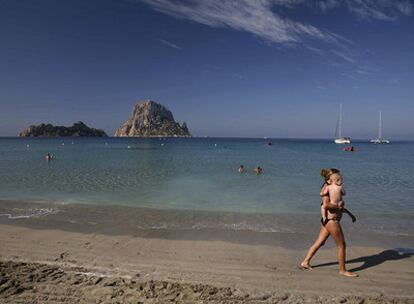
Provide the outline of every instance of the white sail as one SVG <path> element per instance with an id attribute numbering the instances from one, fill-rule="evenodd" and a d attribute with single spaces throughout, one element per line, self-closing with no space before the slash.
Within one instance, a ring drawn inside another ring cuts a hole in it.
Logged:
<path id="1" fill-rule="evenodd" d="M 336 126 L 335 134 L 335 138 L 334 142 L 337 144 L 350 144 L 351 142 L 350 138 L 348 137 L 343 137 L 342 134 L 342 104 L 340 104 L 340 108 Z"/>
<path id="2" fill-rule="evenodd" d="M 382 114 L 380 110 L 379 112 L 379 124 L 378 137 L 375 139 L 373 139 L 369 142 L 376 144 L 381 144 L 385 143 L 386 144 L 390 143 L 390 141 L 385 139 L 382 139 Z"/>
<path id="3" fill-rule="evenodd" d="M 342 104 L 340 104 L 340 110 L 338 114 L 336 126 L 335 133 L 335 138 L 340 138 L 341 136 L 342 120 Z"/>

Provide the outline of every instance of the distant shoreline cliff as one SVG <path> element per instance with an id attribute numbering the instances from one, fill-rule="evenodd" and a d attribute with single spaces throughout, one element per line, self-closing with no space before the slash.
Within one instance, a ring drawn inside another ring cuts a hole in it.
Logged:
<path id="1" fill-rule="evenodd" d="M 116 131 L 115 136 L 120 137 L 190 137 L 192 136 L 187 127 L 186 123 L 180 124 L 174 120 L 172 112 L 166 108 L 166 107 L 151 100 L 146 100 L 137 103 L 134 107 L 130 118 Z"/>
<path id="2" fill-rule="evenodd" d="M 54 126 L 51 124 L 46 124 L 32 125 L 18 135 L 21 137 L 107 137 L 107 135 L 104 131 L 100 129 L 90 128 L 83 123 L 80 121 L 75 123 L 70 127 L 58 126 Z"/>

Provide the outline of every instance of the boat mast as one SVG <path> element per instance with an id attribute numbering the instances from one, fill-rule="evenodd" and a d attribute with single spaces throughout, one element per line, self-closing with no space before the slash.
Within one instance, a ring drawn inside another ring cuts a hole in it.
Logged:
<path id="1" fill-rule="evenodd" d="M 382 114 L 380 110 L 379 113 L 379 137 L 377 138 L 381 139 L 382 137 Z"/>
<path id="2" fill-rule="evenodd" d="M 342 128 L 342 104 L 340 104 L 339 118 L 338 127 L 338 137 L 341 138 L 342 138 L 341 130 Z"/>

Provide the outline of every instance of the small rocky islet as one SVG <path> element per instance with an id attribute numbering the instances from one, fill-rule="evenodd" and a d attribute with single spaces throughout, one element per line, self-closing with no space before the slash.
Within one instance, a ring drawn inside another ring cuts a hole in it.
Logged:
<path id="1" fill-rule="evenodd" d="M 115 136 L 120 137 L 191 137 L 191 133 L 189 131 L 185 122 L 181 124 L 175 121 L 174 117 L 171 111 L 164 106 L 152 100 L 145 100 L 137 103 L 133 108 L 131 117 L 116 131 Z"/>
<path id="2" fill-rule="evenodd" d="M 107 134 L 101 129 L 90 128 L 85 124 L 81 121 L 78 122 L 69 127 L 61 126 L 55 126 L 51 124 L 46 124 L 42 123 L 38 125 L 32 125 L 18 135 L 21 137 L 107 137 Z"/>

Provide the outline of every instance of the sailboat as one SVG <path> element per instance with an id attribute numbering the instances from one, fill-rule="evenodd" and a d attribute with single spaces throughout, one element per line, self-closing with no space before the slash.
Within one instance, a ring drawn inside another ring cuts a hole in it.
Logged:
<path id="1" fill-rule="evenodd" d="M 389 144 L 390 142 L 389 140 L 383 139 L 382 138 L 382 114 L 380 110 L 379 112 L 379 128 L 378 137 L 375 139 L 373 139 L 369 142 L 376 144 Z"/>
<path id="2" fill-rule="evenodd" d="M 341 133 L 342 133 L 342 104 L 340 104 L 340 109 L 336 127 L 335 136 L 335 140 L 333 141 L 337 144 L 350 144 L 351 142 L 350 138 L 348 137 L 343 137 Z"/>

